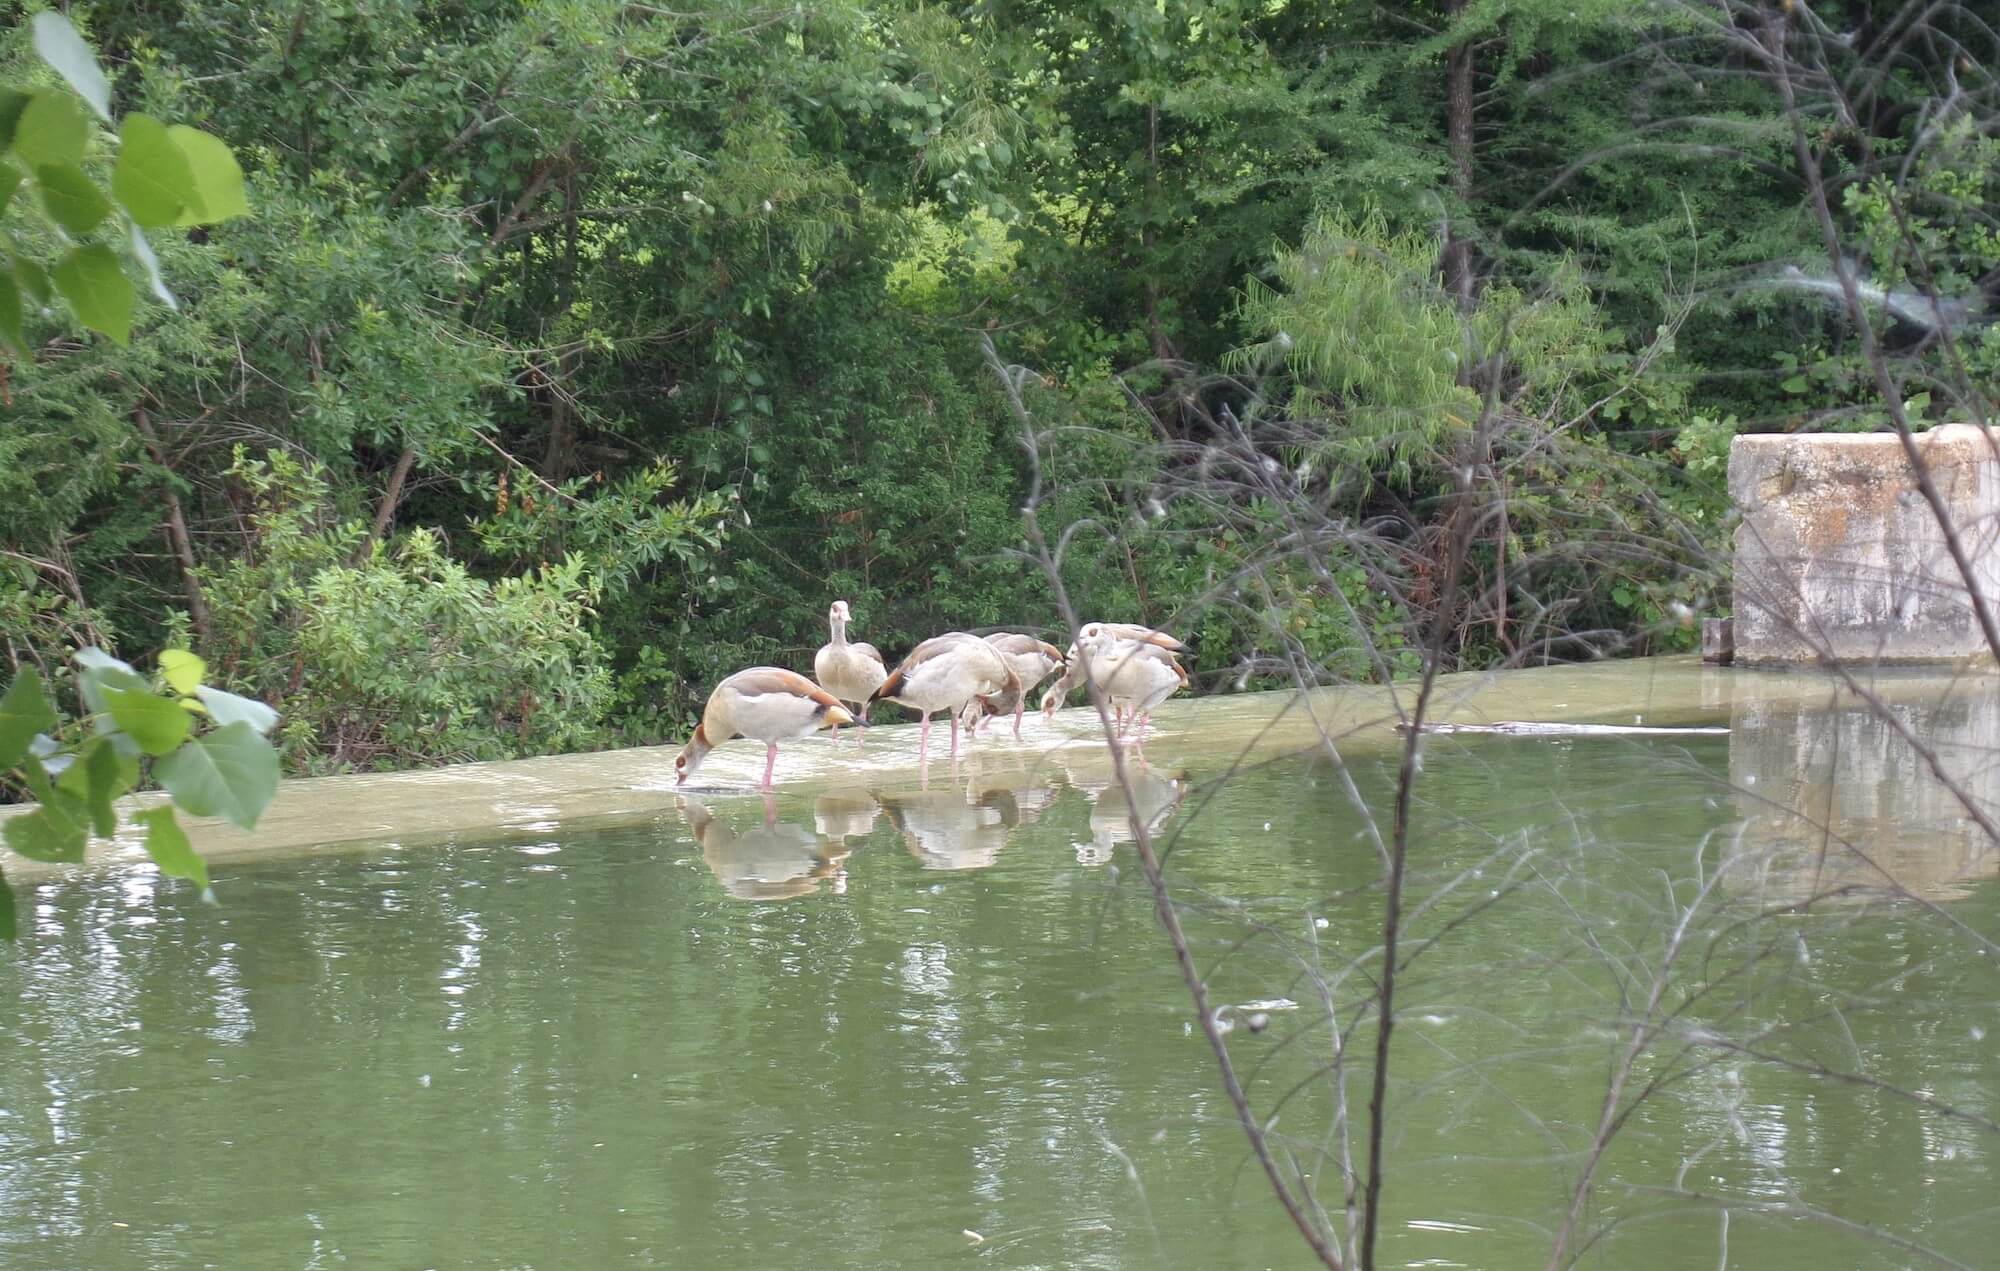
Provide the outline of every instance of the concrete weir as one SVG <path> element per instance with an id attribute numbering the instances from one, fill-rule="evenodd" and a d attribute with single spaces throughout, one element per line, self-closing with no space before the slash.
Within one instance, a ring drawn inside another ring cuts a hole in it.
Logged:
<path id="1" fill-rule="evenodd" d="M 1850 662 L 1922 663 L 1980 658 L 1989 653 L 1967 587 L 1896 434 L 1809 434 L 1738 436 L 1730 447 L 1728 490 L 1741 516 L 1734 548 L 1733 657 L 1739 663 L 1774 665 L 1812 663 L 1828 655 Z M 1916 436 L 1917 445 L 1972 564 L 1981 596 L 2000 604 L 2000 445 L 1978 426 L 1947 425 Z"/>

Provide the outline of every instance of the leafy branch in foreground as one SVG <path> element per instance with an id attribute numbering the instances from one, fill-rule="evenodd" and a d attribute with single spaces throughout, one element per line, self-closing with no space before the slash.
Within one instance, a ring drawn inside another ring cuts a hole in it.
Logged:
<path id="1" fill-rule="evenodd" d="M 45 11 L 32 18 L 33 48 L 73 91 L 0 86 L 0 213 L 16 208 L 15 224 L 0 234 L 0 350 L 28 357 L 27 321 L 65 303 L 76 320 L 123 345 L 130 335 L 137 297 L 121 257 L 129 254 L 155 297 L 172 310 L 179 304 L 166 286 L 145 231 L 213 224 L 247 213 L 243 174 L 226 144 L 208 132 L 131 112 L 115 122 L 110 110 L 110 82 L 87 44 L 63 15 Z M 96 128 L 91 115 L 107 129 L 116 124 L 117 147 L 107 184 L 92 173 L 88 158 Z"/>
<path id="2" fill-rule="evenodd" d="M 278 723 L 278 713 L 265 704 L 205 684 L 202 659 L 181 649 L 161 652 L 158 686 L 122 661 L 92 647 L 77 652 L 77 688 L 87 712 L 81 719 L 64 721 L 55 710 L 38 671 L 24 666 L 0 700 L 0 785 L 23 788 L 36 808 L 7 818 L 0 833 L 9 849 L 28 859 L 56 863 L 79 863 L 91 838 L 112 838 L 118 830 L 117 798 L 139 787 L 146 768 L 171 797 L 172 804 L 132 812 L 132 822 L 145 828 L 144 848 L 164 873 L 209 886 L 205 866 L 176 819 L 175 808 L 197 816 L 217 816 L 251 829 L 275 793 L 279 772 L 277 752 L 266 736 Z M 13 898 L 0 879 L 0 937 L 11 939 L 17 930 Z"/>

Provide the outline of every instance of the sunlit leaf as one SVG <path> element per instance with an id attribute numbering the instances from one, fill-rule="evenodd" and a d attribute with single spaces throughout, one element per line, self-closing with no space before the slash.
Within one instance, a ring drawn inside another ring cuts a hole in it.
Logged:
<path id="1" fill-rule="evenodd" d="M 141 228 L 136 224 L 129 225 L 129 239 L 135 257 L 144 269 L 152 294 L 171 310 L 179 311 L 178 300 L 166 286 L 160 270 L 159 262 Z"/>
<path id="2" fill-rule="evenodd" d="M 35 737 L 55 727 L 59 721 L 48 700 L 38 672 L 31 667 L 23 667 L 0 700 L 0 772 L 12 769 L 31 754 Z"/>
<path id="3" fill-rule="evenodd" d="M 37 167 L 35 173 L 41 200 L 50 216 L 72 234 L 81 235 L 93 229 L 110 214 L 111 204 L 82 170 L 72 164 L 45 164 Z"/>
<path id="4" fill-rule="evenodd" d="M 219 139 L 200 130 L 182 125 L 173 125 L 167 131 L 186 159 L 192 178 L 194 196 L 177 222 L 182 225 L 211 224 L 249 213 L 242 170 L 227 145 Z"/>
<path id="5" fill-rule="evenodd" d="M 109 103 L 110 85 L 93 52 L 65 17 L 53 11 L 43 11 L 33 17 L 33 43 L 38 54 L 106 121 L 110 120 Z"/>
<path id="6" fill-rule="evenodd" d="M 88 120 L 69 95 L 58 92 L 36 93 L 25 105 L 17 118 L 11 145 L 12 150 L 30 166 L 76 164 L 82 159 L 88 131 Z"/>
<path id="7" fill-rule="evenodd" d="M 145 850 L 165 875 L 190 879 L 206 889 L 209 884 L 205 863 L 194 851 L 186 832 L 179 826 L 173 807 L 156 807 L 140 814 L 137 819 L 146 824 Z"/>
<path id="8" fill-rule="evenodd" d="M 110 249 L 100 244 L 71 250 L 51 271 L 52 281 L 81 322 L 121 345 L 128 341 L 135 302 L 134 292 Z"/>
<path id="9" fill-rule="evenodd" d="M 188 160 L 169 134 L 168 127 L 145 115 L 136 113 L 125 116 L 120 125 L 121 146 L 112 180 L 112 192 L 138 225 L 152 227 L 175 225 L 192 200 L 198 198 Z"/>
<path id="10" fill-rule="evenodd" d="M 136 671 L 130 664 L 93 646 L 86 646 L 75 651 L 72 655 L 72 660 L 85 669 L 94 670 L 116 670 L 136 677 Z"/>
<path id="11" fill-rule="evenodd" d="M 178 694 L 192 695 L 200 684 L 205 673 L 205 664 L 199 656 L 185 650 L 167 649 L 158 654 L 159 669 L 171 689 Z"/>
<path id="12" fill-rule="evenodd" d="M 187 713 L 179 709 L 175 702 L 144 689 L 106 688 L 103 692 L 107 712 L 118 729 L 129 737 L 147 754 L 161 756 L 172 752 L 186 738 L 191 722 Z"/>
<path id="13" fill-rule="evenodd" d="M 178 806 L 197 816 L 222 816 L 244 829 L 252 828 L 276 791 L 280 766 L 275 749 L 247 723 L 237 722 L 189 741 L 155 765 L 155 772 Z"/>
<path id="14" fill-rule="evenodd" d="M 258 733 L 268 733 L 279 721 L 280 717 L 277 711 L 260 701 L 203 685 L 195 690 L 195 694 L 218 725 L 225 725 L 240 722 L 248 724 Z"/>

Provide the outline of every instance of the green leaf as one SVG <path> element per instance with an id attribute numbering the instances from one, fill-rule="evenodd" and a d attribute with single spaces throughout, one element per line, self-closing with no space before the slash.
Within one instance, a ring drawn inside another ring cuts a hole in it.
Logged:
<path id="1" fill-rule="evenodd" d="M 68 82 L 73 89 L 106 121 L 110 120 L 109 103 L 110 85 L 93 52 L 66 18 L 52 10 L 35 14 L 33 21 L 33 43 L 38 54 Z"/>
<path id="2" fill-rule="evenodd" d="M 162 277 L 158 260 L 139 225 L 133 223 L 129 228 L 129 238 L 135 257 L 144 268 L 150 289 L 155 297 L 173 311 L 179 311 L 178 300 L 166 286 Z"/>
<path id="3" fill-rule="evenodd" d="M 1789 394 L 1803 394 L 1808 390 L 1809 384 L 1807 377 L 1801 374 L 1789 377 L 1780 383 L 1781 390 Z"/>
<path id="4" fill-rule="evenodd" d="M 93 831 L 98 837 L 109 838 L 115 834 L 117 821 L 113 802 L 136 782 L 137 761 L 122 760 L 107 738 L 95 738 L 87 743 L 80 757 L 59 778 L 56 787 L 76 797 L 88 813 Z"/>
<path id="5" fill-rule="evenodd" d="M 33 812 L 11 817 L 4 823 L 4 837 L 8 847 L 23 857 L 39 861 L 73 863 L 81 860 L 89 836 L 79 807 L 75 806 L 72 796 L 61 795 L 62 802 L 46 802 Z"/>
<path id="6" fill-rule="evenodd" d="M 19 173 L 9 165 L 0 164 L 0 213 L 4 213 L 5 208 L 23 179 Z"/>
<path id="7" fill-rule="evenodd" d="M 158 661 L 161 672 L 168 685 L 175 692 L 182 695 L 191 695 L 201 683 L 206 668 L 202 658 L 187 651 L 178 649 L 165 649 L 159 654 Z"/>
<path id="8" fill-rule="evenodd" d="M 169 754 L 186 738 L 191 722 L 189 716 L 173 700 L 159 696 L 146 689 L 124 689 L 113 687 L 102 690 L 106 708 L 117 728 L 131 738 L 145 752 L 156 757 Z"/>
<path id="9" fill-rule="evenodd" d="M 138 225 L 150 227 L 173 226 L 198 196 L 188 160 L 171 137 L 166 126 L 144 114 L 127 114 L 120 125 L 121 147 L 112 180 L 112 192 Z"/>
<path id="10" fill-rule="evenodd" d="M 11 144 L 13 151 L 30 166 L 76 164 L 82 159 L 88 131 L 88 120 L 67 94 L 56 92 L 36 93 L 26 104 L 17 119 Z"/>
<path id="11" fill-rule="evenodd" d="M 17 675 L 7 692 L 0 700 L 0 771 L 11 770 L 29 756 L 35 735 L 52 729 L 60 722 L 48 701 L 38 671 L 24 667 Z"/>
<path id="12" fill-rule="evenodd" d="M 52 270 L 52 281 L 81 322 L 123 346 L 128 340 L 135 301 L 134 292 L 110 249 L 100 244 L 71 250 Z"/>
<path id="13" fill-rule="evenodd" d="M 24 315 L 20 291 L 12 273 L 0 273 L 0 345 L 19 356 L 26 357 L 27 353 L 23 324 Z"/>
<path id="14" fill-rule="evenodd" d="M 188 742 L 156 764 L 154 771 L 179 807 L 197 816 L 222 816 L 243 828 L 251 829 L 276 791 L 280 766 L 275 749 L 247 723 L 240 721 Z"/>
<path id="15" fill-rule="evenodd" d="M 194 881 L 205 889 L 210 885 L 205 863 L 193 850 L 189 838 L 178 822 L 172 807 L 158 807 L 139 814 L 138 819 L 147 826 L 145 849 L 164 874 Z"/>
<path id="16" fill-rule="evenodd" d="M 0 88 L 0 151 L 11 147 L 20 116 L 31 99 L 30 94 L 9 88 Z"/>
<path id="17" fill-rule="evenodd" d="M 195 689 L 195 694 L 217 725 L 227 725 L 240 722 L 247 724 L 259 734 L 268 733 L 280 721 L 279 713 L 263 702 L 204 685 Z"/>
<path id="18" fill-rule="evenodd" d="M 187 209 L 176 223 L 183 225 L 210 224 L 249 213 L 242 170 L 227 145 L 219 139 L 200 130 L 182 125 L 173 125 L 166 130 L 185 158 L 192 178 L 194 198 L 188 201 Z"/>
<path id="19" fill-rule="evenodd" d="M 38 307 L 45 304 L 50 300 L 52 293 L 47 272 L 36 262 L 23 258 L 17 258 L 14 262 L 14 276 L 28 299 L 32 300 Z"/>
<path id="20" fill-rule="evenodd" d="M 35 169 L 42 202 L 51 217 L 72 234 L 81 235 L 93 229 L 110 214 L 111 204 L 82 170 L 72 164 L 43 164 Z"/>

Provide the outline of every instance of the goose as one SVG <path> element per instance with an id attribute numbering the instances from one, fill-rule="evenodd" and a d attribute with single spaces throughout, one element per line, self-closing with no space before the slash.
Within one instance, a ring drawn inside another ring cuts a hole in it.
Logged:
<path id="1" fill-rule="evenodd" d="M 1078 656 L 1079 644 L 1092 645 L 1107 641 L 1143 644 L 1170 654 L 1181 652 L 1185 647 L 1183 642 L 1167 633 L 1140 624 L 1092 621 L 1079 628 L 1077 642 L 1072 643 L 1067 653 L 1065 674 L 1044 696 L 1041 706 L 1044 717 L 1051 717 L 1059 705 L 1083 679 L 1083 662 Z M 1115 720 L 1122 736 L 1125 725 L 1125 707 L 1122 703 L 1114 703 Z"/>
<path id="2" fill-rule="evenodd" d="M 1054 646 L 1029 635 L 1009 632 L 988 634 L 983 640 L 998 651 L 1021 680 L 1018 693 L 1003 693 L 976 699 L 965 708 L 964 725 L 984 727 L 993 716 L 1012 712 L 1014 716 L 1014 736 L 1019 740 L 1026 696 L 1057 669 L 1065 665 L 1064 654 Z"/>
<path id="3" fill-rule="evenodd" d="M 828 612 L 830 639 L 814 656 L 814 673 L 819 685 L 839 701 L 857 708 L 861 722 L 865 727 L 869 697 L 888 675 L 882 656 L 873 645 L 865 642 L 848 642 L 846 631 L 852 615 L 846 600 L 834 600 Z"/>
<path id="4" fill-rule="evenodd" d="M 1130 640 L 1117 637 L 1110 628 L 1115 624 L 1090 624 L 1079 632 L 1078 653 L 1064 677 L 1044 697 L 1042 707 L 1045 716 L 1052 716 L 1066 694 L 1087 675 L 1099 688 L 1115 712 L 1121 737 L 1134 724 L 1142 731 L 1152 708 L 1190 682 L 1167 644 L 1150 640 Z"/>
<path id="5" fill-rule="evenodd" d="M 737 672 L 721 681 L 708 698 L 701 721 L 676 759 L 676 784 L 683 784 L 698 771 L 711 750 L 738 735 L 767 743 L 767 763 L 759 789 L 771 790 L 778 742 L 803 737 L 823 727 L 854 723 L 854 718 L 837 699 L 796 672 L 772 667 L 756 667 Z"/>
<path id="6" fill-rule="evenodd" d="M 994 647 L 970 633 L 952 632 L 926 640 L 917 646 L 871 695 L 867 701 L 891 700 L 921 713 L 920 764 L 926 763 L 931 714 L 941 710 L 948 714 L 952 728 L 951 759 L 957 759 L 960 713 L 973 698 L 1019 691 L 1020 677 Z"/>

